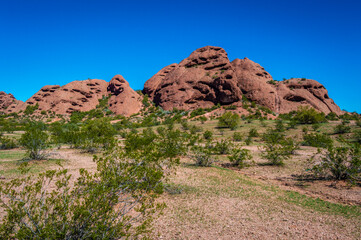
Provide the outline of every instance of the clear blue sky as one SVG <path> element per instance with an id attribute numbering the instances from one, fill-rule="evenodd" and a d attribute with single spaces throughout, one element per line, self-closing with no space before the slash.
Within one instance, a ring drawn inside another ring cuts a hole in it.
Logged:
<path id="1" fill-rule="evenodd" d="M 75 80 L 94 78 L 109 80 L 116 74 L 122 74 L 134 89 L 142 89 L 144 82 L 166 65 L 179 62 L 196 49 L 208 45 L 224 47 L 230 59 L 247 57 L 260 64 L 277 80 L 284 78 L 299 77 L 314 79 L 322 83 L 329 90 L 329 94 L 342 109 L 361 112 L 361 0 L 337 0 L 293 0 L 215 1 L 211 0 L 153 1 L 63 0 L 0 0 L 0 91 L 13 93 L 19 100 L 26 100 L 43 86 L 55 84 L 63 85 Z"/>

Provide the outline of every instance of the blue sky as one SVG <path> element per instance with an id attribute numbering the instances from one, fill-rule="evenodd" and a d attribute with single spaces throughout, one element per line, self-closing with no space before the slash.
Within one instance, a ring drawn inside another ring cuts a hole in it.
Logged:
<path id="1" fill-rule="evenodd" d="M 208 45 L 224 47 L 230 59 L 247 57 L 260 64 L 277 80 L 294 77 L 303 77 L 317 80 L 327 87 L 330 96 L 344 110 L 361 112 L 361 13 L 361 1 L 306 0 L 300 1 L 296 0 L 212 1 L 185 0 L 181 1 L 153 1 L 63 0 L 59 1 L 23 0 L 0 0 L 0 91 L 11 93 L 20 100 L 26 100 L 39 90 L 44 85 L 63 85 L 75 80 L 94 78 L 109 80 L 116 74 L 122 74 L 134 89 L 142 89 L 144 82 L 165 66 L 179 62 L 196 49 Z"/>

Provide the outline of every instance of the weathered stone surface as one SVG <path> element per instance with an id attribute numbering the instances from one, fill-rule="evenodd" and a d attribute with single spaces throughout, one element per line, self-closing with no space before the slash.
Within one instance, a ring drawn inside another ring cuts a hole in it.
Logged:
<path id="1" fill-rule="evenodd" d="M 142 100 L 140 95 L 132 89 L 130 87 L 128 82 L 120 75 L 117 75 L 112 78 L 107 88 L 108 94 L 111 94 L 109 101 L 108 100 L 109 105 L 109 109 L 113 112 L 119 115 L 128 116 L 137 113 L 141 110 L 142 106 Z"/>
<path id="2" fill-rule="evenodd" d="M 0 93 L 0 111 L 2 112 L 9 113 L 16 112 L 16 108 L 20 105 L 24 103 L 23 102 L 18 100 L 11 94 L 10 93 L 8 94 L 2 91 Z"/>
<path id="3" fill-rule="evenodd" d="M 108 83 L 106 81 L 97 79 L 90 79 L 88 80 L 78 81 L 74 81 L 67 84 L 62 87 L 58 85 L 49 85 L 42 88 L 38 92 L 25 102 L 27 106 L 28 105 L 33 105 L 38 104 L 39 106 L 37 112 L 42 111 L 52 111 L 58 114 L 69 114 L 75 111 L 88 111 L 94 109 L 99 102 L 99 99 L 106 95 Z"/>
<path id="4" fill-rule="evenodd" d="M 247 58 L 243 59 L 236 59 L 230 62 L 224 49 L 217 47 L 207 46 L 194 51 L 190 56 L 178 64 L 173 64 L 164 68 L 146 82 L 144 88 L 143 92 L 149 95 L 152 100 L 158 105 L 167 110 L 175 108 L 183 109 L 187 110 L 201 107 L 205 108 L 210 107 L 216 104 L 227 105 L 232 104 L 238 106 L 243 96 L 250 100 L 255 102 L 260 105 L 265 106 L 278 113 L 283 113 L 295 110 L 301 105 L 308 105 L 327 114 L 330 112 L 334 112 L 338 114 L 342 113 L 339 107 L 328 97 L 327 90 L 319 83 L 313 80 L 308 80 L 294 79 L 273 83 L 272 77 L 263 67 Z"/>

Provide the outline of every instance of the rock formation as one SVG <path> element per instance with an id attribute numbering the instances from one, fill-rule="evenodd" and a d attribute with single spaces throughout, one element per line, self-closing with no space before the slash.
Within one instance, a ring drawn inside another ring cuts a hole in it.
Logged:
<path id="1" fill-rule="evenodd" d="M 16 112 L 16 110 L 14 110 L 18 105 L 23 104 L 23 102 L 16 99 L 15 98 L 12 94 L 8 94 L 4 92 L 0 92 L 0 111 L 2 112 L 9 113 Z"/>
<path id="2" fill-rule="evenodd" d="M 42 87 L 38 92 L 25 102 L 27 106 L 28 105 L 33 105 L 38 104 L 39 106 L 38 111 L 52 111 L 58 114 L 69 114 L 75 111 L 88 111 L 94 109 L 99 102 L 99 99 L 106 95 L 108 83 L 105 80 L 91 79 L 88 80 L 78 81 L 74 81 L 67 84 L 62 87 L 58 85 L 50 85 Z"/>
<path id="3" fill-rule="evenodd" d="M 224 49 L 217 47 L 207 46 L 194 51 L 190 56 L 178 64 L 172 64 L 164 68 L 151 78 L 145 83 L 143 92 L 149 95 L 154 102 L 166 110 L 170 110 L 174 108 L 189 110 L 201 107 L 205 108 L 210 107 L 216 104 L 227 105 L 233 104 L 239 106 L 243 96 L 250 100 L 255 102 L 260 105 L 265 106 L 278 113 L 285 113 L 296 109 L 301 105 L 308 105 L 327 114 L 330 112 L 334 112 L 338 114 L 342 113 L 339 107 L 329 97 L 326 89 L 319 83 L 313 80 L 303 79 L 292 79 L 280 82 L 273 81 L 272 76 L 262 67 L 258 64 L 248 59 L 236 59 L 230 62 Z"/>
<path id="4" fill-rule="evenodd" d="M 141 110 L 142 106 L 142 100 L 139 94 L 132 89 L 127 81 L 120 75 L 117 75 L 112 78 L 107 88 L 109 95 L 110 93 L 110 98 L 108 102 L 110 110 L 118 115 L 129 116 L 133 114 L 137 113 Z"/>

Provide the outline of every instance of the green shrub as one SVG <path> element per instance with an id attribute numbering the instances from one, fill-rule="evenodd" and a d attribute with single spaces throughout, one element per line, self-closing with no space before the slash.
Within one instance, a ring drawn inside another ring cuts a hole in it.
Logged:
<path id="1" fill-rule="evenodd" d="M 299 123 L 302 124 L 310 124 L 326 122 L 325 114 L 321 112 L 317 112 L 315 109 L 308 106 L 303 107 L 301 106 L 300 106 L 297 111 L 294 117 L 292 118 L 295 120 Z"/>
<path id="2" fill-rule="evenodd" d="M 26 109 L 24 110 L 24 114 L 26 115 L 30 115 L 34 113 L 39 107 L 39 104 L 37 103 L 34 105 L 27 105 Z"/>
<path id="3" fill-rule="evenodd" d="M 234 132 L 232 139 L 233 137 L 233 141 L 239 142 L 242 141 L 243 137 L 241 133 L 239 132 Z"/>
<path id="4" fill-rule="evenodd" d="M 233 165 L 238 167 L 240 168 L 244 168 L 246 165 L 246 161 L 252 159 L 252 155 L 250 154 L 250 150 L 237 148 L 233 148 L 230 156 L 228 156 L 228 158 Z"/>
<path id="5" fill-rule="evenodd" d="M 213 132 L 208 130 L 206 130 L 203 134 L 204 139 L 209 140 L 211 140 L 213 136 Z"/>
<path id="6" fill-rule="evenodd" d="M 271 165 L 283 166 L 284 164 L 284 160 L 289 159 L 294 152 L 298 147 L 298 145 L 290 138 L 285 138 L 284 135 L 272 129 L 270 129 L 265 133 L 263 134 L 262 138 L 265 142 L 265 146 L 261 149 L 263 150 L 261 154 L 263 158 L 267 159 Z"/>
<path id="7" fill-rule="evenodd" d="M 162 182 L 167 172 L 163 163 L 166 159 L 160 158 L 156 150 L 143 155 L 133 154 L 129 155 L 115 148 L 102 158 L 94 158 L 97 165 L 95 173 L 83 169 L 79 169 L 79 176 L 74 178 L 65 170 L 50 170 L 37 176 L 33 176 L 0 182 L 0 190 L 2 206 L 5 210 L 0 225 L 0 235 L 5 239 L 137 239 L 148 235 L 150 224 L 155 211 L 163 206 L 156 204 L 155 199 L 164 191 Z"/>
<path id="8" fill-rule="evenodd" d="M 233 146 L 233 145 L 230 141 L 226 140 L 223 140 L 216 142 L 213 148 L 213 151 L 214 153 L 219 155 L 228 154 L 231 150 Z"/>
<path id="9" fill-rule="evenodd" d="M 337 114 L 333 112 L 331 112 L 327 115 L 326 116 L 327 121 L 328 120 L 335 121 L 339 119 Z"/>
<path id="10" fill-rule="evenodd" d="M 252 138 L 253 137 L 258 137 L 259 135 L 256 129 L 255 128 L 251 128 L 253 129 L 250 129 L 248 136 L 248 137 Z"/>
<path id="11" fill-rule="evenodd" d="M 210 150 L 206 148 L 198 147 L 196 147 L 192 149 L 192 153 L 191 158 L 194 160 L 195 164 L 195 165 L 203 167 L 210 167 L 215 161 L 215 160 L 211 154 L 211 150 Z"/>
<path id="12" fill-rule="evenodd" d="M 312 133 L 308 134 L 304 134 L 303 139 L 302 145 L 306 146 L 310 146 L 317 147 L 326 148 L 332 144 L 333 142 L 333 141 L 330 136 L 329 136 L 325 134 Z"/>
<path id="13" fill-rule="evenodd" d="M 315 132 L 316 131 L 321 127 L 321 124 L 319 123 L 316 123 L 312 124 L 312 128 Z"/>
<path id="14" fill-rule="evenodd" d="M 356 141 L 357 142 L 361 144 L 361 130 L 358 130 L 354 132 L 354 137 Z"/>
<path id="15" fill-rule="evenodd" d="M 361 180 L 360 176 L 361 172 L 361 150 L 359 144 L 355 144 L 353 145 L 349 145 L 345 147 L 335 147 L 331 145 L 324 151 L 320 152 L 312 158 L 316 163 L 312 169 L 316 174 L 338 180 L 348 180 L 354 183 Z"/>
<path id="16" fill-rule="evenodd" d="M 357 126 L 360 127 L 361 127 L 361 120 L 357 120 L 356 123 Z"/>
<path id="17" fill-rule="evenodd" d="M 284 124 L 282 120 L 276 120 L 276 127 L 275 125 L 276 130 L 280 132 L 284 132 L 286 130 Z"/>
<path id="18" fill-rule="evenodd" d="M 4 150 L 17 148 L 18 146 L 18 144 L 16 140 L 12 138 L 4 136 L 1 136 L 0 134 L 0 149 Z"/>
<path id="19" fill-rule="evenodd" d="M 218 127 L 223 128 L 231 128 L 229 129 L 234 130 L 238 127 L 240 120 L 240 118 L 238 114 L 230 112 L 226 112 L 219 118 L 218 123 Z"/>
<path id="20" fill-rule="evenodd" d="M 80 134 L 80 142 L 78 143 L 79 147 L 88 152 L 94 152 L 101 148 L 106 149 L 113 144 L 115 140 L 114 136 L 116 132 L 115 130 L 108 120 L 104 119 L 96 119 L 89 121 L 81 127 Z"/>
<path id="21" fill-rule="evenodd" d="M 351 127 L 347 125 L 345 124 L 347 123 L 342 123 L 340 124 L 336 126 L 335 125 L 334 132 L 335 134 L 339 134 L 350 133 L 351 131 Z"/>
<path id="22" fill-rule="evenodd" d="M 40 122 L 30 122 L 25 128 L 25 132 L 21 137 L 19 141 L 20 145 L 24 147 L 27 151 L 28 157 L 33 160 L 38 160 L 45 159 L 46 157 L 46 149 L 48 149 L 50 145 L 49 142 L 49 136 L 47 132 L 46 131 L 46 127 L 44 123 Z"/>

